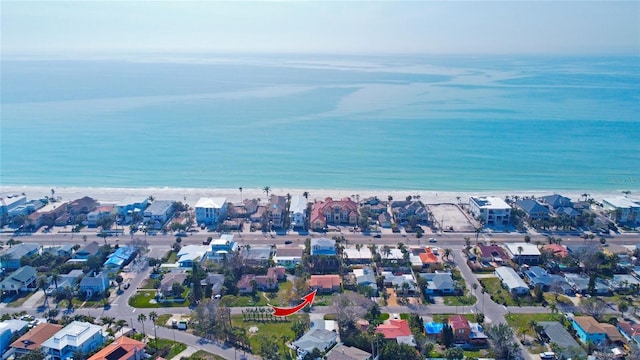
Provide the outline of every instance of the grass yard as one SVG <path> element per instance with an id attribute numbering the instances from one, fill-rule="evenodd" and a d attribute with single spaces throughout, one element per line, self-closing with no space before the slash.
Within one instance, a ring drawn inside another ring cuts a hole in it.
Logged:
<path id="1" fill-rule="evenodd" d="M 436 322 L 442 323 L 443 322 L 447 322 L 450 315 L 456 315 L 454 314 L 433 314 L 432 317 L 433 321 Z M 463 314 L 464 317 L 471 322 L 476 322 L 476 319 L 474 314 Z"/>
<path id="2" fill-rule="evenodd" d="M 156 324 L 160 326 L 166 326 L 167 321 L 171 318 L 172 315 L 170 314 L 161 314 L 163 315 L 159 315 L 156 321 Z"/>
<path id="3" fill-rule="evenodd" d="M 494 301 L 499 304 L 503 304 L 509 306 L 540 306 L 541 304 L 535 301 L 535 299 L 531 296 L 520 296 L 515 298 L 511 296 L 510 292 L 502 287 L 500 280 L 496 277 L 492 277 L 488 278 L 483 278 L 479 279 L 479 281 L 487 292 L 489 293 Z"/>
<path id="4" fill-rule="evenodd" d="M 513 328 L 516 333 L 519 328 L 529 329 L 529 322 L 532 320 L 537 322 L 544 321 L 558 321 L 562 322 L 563 315 L 559 314 L 544 313 L 532 314 L 515 314 L 511 313 L 504 316 L 508 324 Z"/>
<path id="5" fill-rule="evenodd" d="M 158 338 L 157 341 L 157 345 L 158 349 L 161 349 L 169 347 L 170 349 L 168 354 L 163 357 L 167 359 L 171 359 L 186 349 L 187 347 L 185 344 L 166 339 Z M 149 340 L 147 346 L 155 349 L 156 345 L 156 341 L 155 339 Z"/>
<path id="6" fill-rule="evenodd" d="M 143 291 L 139 291 L 133 296 L 129 300 L 129 305 L 136 308 L 155 308 L 178 307 L 187 307 L 190 305 L 190 301 L 187 299 L 183 302 L 164 302 L 152 303 L 151 300 L 155 300 L 155 295 L 156 291 L 145 290 Z"/>
<path id="7" fill-rule="evenodd" d="M 268 322 L 244 321 L 242 315 L 232 315 L 232 326 L 244 328 L 249 338 L 249 343 L 253 352 L 257 352 L 259 344 L 259 338 L 261 335 L 274 338 L 278 343 L 279 348 L 282 353 L 288 352 L 288 347 L 287 349 L 282 340 L 283 336 L 289 339 L 286 341 L 292 341 L 294 337 L 294 334 L 291 327 L 296 320 L 302 317 L 308 318 L 308 314 L 298 314 L 287 317 L 288 321 L 286 322 L 278 322 L 272 323 Z M 258 331 L 254 333 L 249 332 L 250 327 L 257 327 Z"/>
<path id="8" fill-rule="evenodd" d="M 189 357 L 185 359 L 190 360 L 195 359 L 202 360 L 225 360 L 224 358 L 214 354 L 212 354 L 202 350 L 198 350 L 193 354 Z"/>
<path id="9" fill-rule="evenodd" d="M 444 303 L 445 305 L 454 306 L 467 306 L 472 305 L 476 303 L 477 299 L 475 295 L 470 295 L 466 296 L 443 296 Z"/>
<path id="10" fill-rule="evenodd" d="M 154 290 L 156 289 L 156 285 L 160 285 L 158 284 L 162 281 L 159 279 L 145 279 L 140 286 L 141 289 L 147 289 Z"/>

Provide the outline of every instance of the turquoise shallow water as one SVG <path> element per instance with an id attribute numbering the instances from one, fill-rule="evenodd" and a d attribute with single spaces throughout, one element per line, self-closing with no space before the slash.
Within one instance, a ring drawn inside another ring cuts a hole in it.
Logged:
<path id="1" fill-rule="evenodd" d="M 0 184 L 132 187 L 150 186 L 235 188 L 268 186 L 291 188 L 479 190 L 551 189 L 613 190 L 640 186 L 640 60 L 633 57 L 546 58 L 542 57 L 378 57 L 234 56 L 205 55 L 184 57 L 142 57 L 114 60 L 2 60 L 2 96 Z"/>

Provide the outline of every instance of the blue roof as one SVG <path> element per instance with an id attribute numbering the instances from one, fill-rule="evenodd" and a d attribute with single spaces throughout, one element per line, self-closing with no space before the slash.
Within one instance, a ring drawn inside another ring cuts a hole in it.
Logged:
<path id="1" fill-rule="evenodd" d="M 113 254 L 112 253 L 103 265 L 106 266 L 121 266 L 125 263 L 132 258 L 132 257 L 136 252 L 136 248 L 128 246 L 118 248 Z"/>

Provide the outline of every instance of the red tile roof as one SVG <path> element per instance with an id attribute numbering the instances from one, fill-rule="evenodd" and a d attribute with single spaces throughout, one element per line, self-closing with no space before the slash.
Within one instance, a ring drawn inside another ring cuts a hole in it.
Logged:
<path id="1" fill-rule="evenodd" d="M 438 263 L 438 259 L 436 255 L 433 252 L 431 248 L 425 248 L 425 252 L 420 253 L 419 256 L 423 264 L 433 264 Z"/>
<path id="2" fill-rule="evenodd" d="M 478 247 L 481 253 L 481 258 L 491 258 L 498 257 L 504 260 L 508 260 L 509 258 L 506 254 L 504 249 L 501 247 L 497 245 L 485 245 L 479 244 Z"/>
<path id="3" fill-rule="evenodd" d="M 564 246 L 557 244 L 548 244 L 543 246 L 543 250 L 546 251 L 550 251 L 554 254 L 559 256 L 564 257 L 568 255 L 568 251 Z"/>
<path id="4" fill-rule="evenodd" d="M 448 318 L 448 322 L 451 327 L 455 330 L 460 329 L 470 329 L 470 325 L 468 321 L 464 316 L 460 315 L 453 315 Z"/>
<path id="5" fill-rule="evenodd" d="M 49 339 L 56 333 L 64 327 L 61 325 L 46 323 L 42 323 L 30 330 L 15 341 L 11 345 L 11 347 L 15 348 L 31 350 L 35 350 L 40 348 L 42 343 Z"/>
<path id="6" fill-rule="evenodd" d="M 341 281 L 339 275 L 312 275 L 310 278 L 310 288 L 318 288 L 326 290 L 330 290 L 340 286 Z"/>
<path id="7" fill-rule="evenodd" d="M 401 336 L 408 336 L 412 335 L 411 330 L 407 321 L 403 320 L 391 319 L 388 323 L 382 324 L 377 327 L 375 331 L 379 333 L 383 334 L 386 339 L 395 339 Z"/>

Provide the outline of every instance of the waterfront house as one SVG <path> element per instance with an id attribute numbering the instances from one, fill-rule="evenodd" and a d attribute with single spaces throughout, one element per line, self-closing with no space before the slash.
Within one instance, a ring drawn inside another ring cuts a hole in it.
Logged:
<path id="1" fill-rule="evenodd" d="M 269 202 L 268 207 L 269 220 L 274 228 L 282 228 L 284 224 L 285 215 L 287 214 L 287 198 L 283 196 L 272 195 Z"/>
<path id="2" fill-rule="evenodd" d="M 390 214 L 386 212 L 384 212 L 379 215 L 378 216 L 377 221 L 378 219 L 378 224 L 383 228 L 391 228 L 392 222 L 392 218 Z"/>
<path id="3" fill-rule="evenodd" d="M 63 215 L 67 213 L 67 202 L 50 202 L 42 208 L 31 214 L 27 218 L 27 224 L 33 227 L 38 228 L 46 224 L 50 225 L 54 224 L 56 219 Z"/>
<path id="4" fill-rule="evenodd" d="M 310 240 L 310 255 L 313 256 L 323 255 L 326 256 L 335 256 L 336 254 L 335 240 L 322 237 L 323 238 L 314 238 Z"/>
<path id="5" fill-rule="evenodd" d="M 602 201 L 603 208 L 607 211 L 611 220 L 621 224 L 640 224 L 640 201 L 627 197 L 617 196 L 619 197 L 605 198 Z"/>
<path id="6" fill-rule="evenodd" d="M 328 197 L 322 202 L 316 202 L 313 204 L 311 216 L 310 220 L 312 229 L 317 230 L 324 230 L 328 224 L 337 225 L 347 224 L 352 225 L 356 225 L 359 217 L 358 210 L 358 205 L 348 197 L 338 201 Z"/>
<path id="7" fill-rule="evenodd" d="M 18 269 L 5 278 L 0 284 L 0 288 L 3 292 L 8 291 L 13 291 L 17 294 L 21 291 L 29 291 L 34 289 L 35 282 L 37 277 L 36 269 L 30 266 L 23 266 Z"/>
<path id="8" fill-rule="evenodd" d="M 286 248 L 277 248 L 275 256 L 273 257 L 273 261 L 279 266 L 286 267 L 284 268 L 291 269 L 297 265 L 302 263 L 302 256 L 304 249 L 297 247 L 288 247 Z"/>
<path id="9" fill-rule="evenodd" d="M 135 340 L 125 336 L 121 336 L 89 358 L 88 360 L 142 360 L 148 357 L 145 353 L 146 344 L 140 341 Z"/>
<path id="10" fill-rule="evenodd" d="M 199 199 L 194 207 L 195 209 L 196 220 L 198 224 L 214 225 L 217 224 L 226 218 L 227 206 L 226 207 L 227 201 L 225 197 L 204 197 Z"/>
<path id="11" fill-rule="evenodd" d="M 91 298 L 95 296 L 102 296 L 109 288 L 110 281 L 107 275 L 103 273 L 97 275 L 92 277 L 88 276 L 83 277 L 80 283 L 79 287 L 81 292 L 85 293 L 87 299 Z"/>
<path id="12" fill-rule="evenodd" d="M 0 267 L 7 271 L 12 271 L 20 268 L 20 261 L 23 257 L 32 255 L 37 253 L 39 249 L 39 245 L 34 243 L 21 243 L 5 249 L 0 252 Z"/>
<path id="13" fill-rule="evenodd" d="M 100 245 L 98 242 L 94 241 L 94 242 L 89 243 L 84 246 L 80 248 L 74 253 L 73 258 L 76 259 L 83 259 L 85 260 L 92 256 L 94 256 L 98 253 L 100 249 Z"/>
<path id="14" fill-rule="evenodd" d="M 19 207 L 26 210 L 26 196 L 22 195 L 9 195 L 5 196 L 0 196 L 0 216 L 8 215 L 10 217 L 26 213 L 24 210 L 16 211 Z"/>
<path id="15" fill-rule="evenodd" d="M 85 322 L 73 321 L 55 334 L 50 338 L 42 343 L 42 349 L 47 359 L 52 360 L 61 360 L 73 358 L 75 353 L 87 354 L 99 348 L 103 344 L 105 339 L 102 332 L 102 327 Z"/>
<path id="16" fill-rule="evenodd" d="M 551 209 L 566 208 L 574 208 L 571 199 L 558 194 L 552 194 L 554 195 L 543 196 L 538 198 L 543 204 L 547 204 Z"/>
<path id="17" fill-rule="evenodd" d="M 520 276 L 510 267 L 500 266 L 495 269 L 495 274 L 501 282 L 512 294 L 517 295 L 522 295 L 530 293 L 530 290 L 528 286 Z"/>
<path id="18" fill-rule="evenodd" d="M 498 225 L 504 225 L 509 224 L 510 220 L 511 208 L 504 200 L 498 197 L 469 197 L 469 210 L 473 216 L 484 224 L 489 226 Z"/>
<path id="19" fill-rule="evenodd" d="M 10 345 L 14 352 L 16 359 L 28 354 L 32 351 L 40 350 L 43 343 L 63 328 L 62 325 L 47 323 L 40 323 L 20 337 Z"/>
<path id="20" fill-rule="evenodd" d="M 149 204 L 150 199 L 147 197 L 138 196 L 136 197 L 128 197 L 116 204 L 116 209 L 118 217 L 123 223 L 128 223 L 132 221 L 134 217 L 138 217 L 142 218 L 143 212 Z"/>
<path id="21" fill-rule="evenodd" d="M 171 218 L 174 212 L 174 202 L 169 200 L 156 200 L 144 210 L 143 214 L 144 222 L 149 226 L 154 229 L 158 230 L 162 228 L 165 223 Z"/>
<path id="22" fill-rule="evenodd" d="M 311 290 L 318 290 L 318 293 L 331 293 L 340 291 L 341 285 L 341 280 L 339 275 L 311 275 L 310 280 L 310 286 Z"/>
<path id="23" fill-rule="evenodd" d="M 373 358 L 371 354 L 367 352 L 354 347 L 347 346 L 343 344 L 338 344 L 329 351 L 325 356 L 325 360 L 372 360 Z"/>
<path id="24" fill-rule="evenodd" d="M 300 228 L 304 227 L 306 223 L 307 213 L 307 201 L 305 197 L 299 196 L 292 196 L 289 207 L 289 215 L 291 223 L 291 228 Z"/>
<path id="25" fill-rule="evenodd" d="M 524 211 L 528 219 L 531 221 L 542 219 L 546 219 L 550 217 L 550 210 L 548 209 L 537 201 L 532 199 L 525 199 L 516 201 L 516 207 L 517 207 Z"/>
<path id="26" fill-rule="evenodd" d="M 427 280 L 427 287 L 425 290 L 425 294 L 428 296 L 451 295 L 455 293 L 456 289 L 456 283 L 453 279 L 451 273 L 447 272 L 445 273 L 418 273 L 417 275 L 423 279 Z"/>
<path id="27" fill-rule="evenodd" d="M 418 201 L 392 201 L 390 204 L 391 213 L 393 214 L 395 221 L 399 223 L 407 220 L 411 217 L 415 216 L 419 222 L 423 223 L 428 221 L 428 212 L 426 208 L 422 202 Z M 385 205 L 385 212 L 386 210 L 386 203 Z"/>
<path id="28" fill-rule="evenodd" d="M 523 242 L 518 242 L 514 243 L 505 243 L 504 245 L 508 255 L 509 255 L 513 262 L 520 265 L 524 264 L 531 265 L 535 265 L 540 263 L 540 259 L 541 253 L 537 246 L 534 244 Z"/>
<path id="29" fill-rule="evenodd" d="M 69 203 L 67 207 L 67 212 L 74 217 L 82 214 L 86 215 L 92 211 L 96 208 L 98 204 L 96 200 L 90 197 L 86 196 L 79 199 L 77 199 Z"/>
<path id="30" fill-rule="evenodd" d="M 95 209 L 87 214 L 87 223 L 88 227 L 93 228 L 97 227 L 98 222 L 105 218 L 111 216 L 114 212 L 114 206 L 104 205 L 105 206 L 100 206 Z"/>

